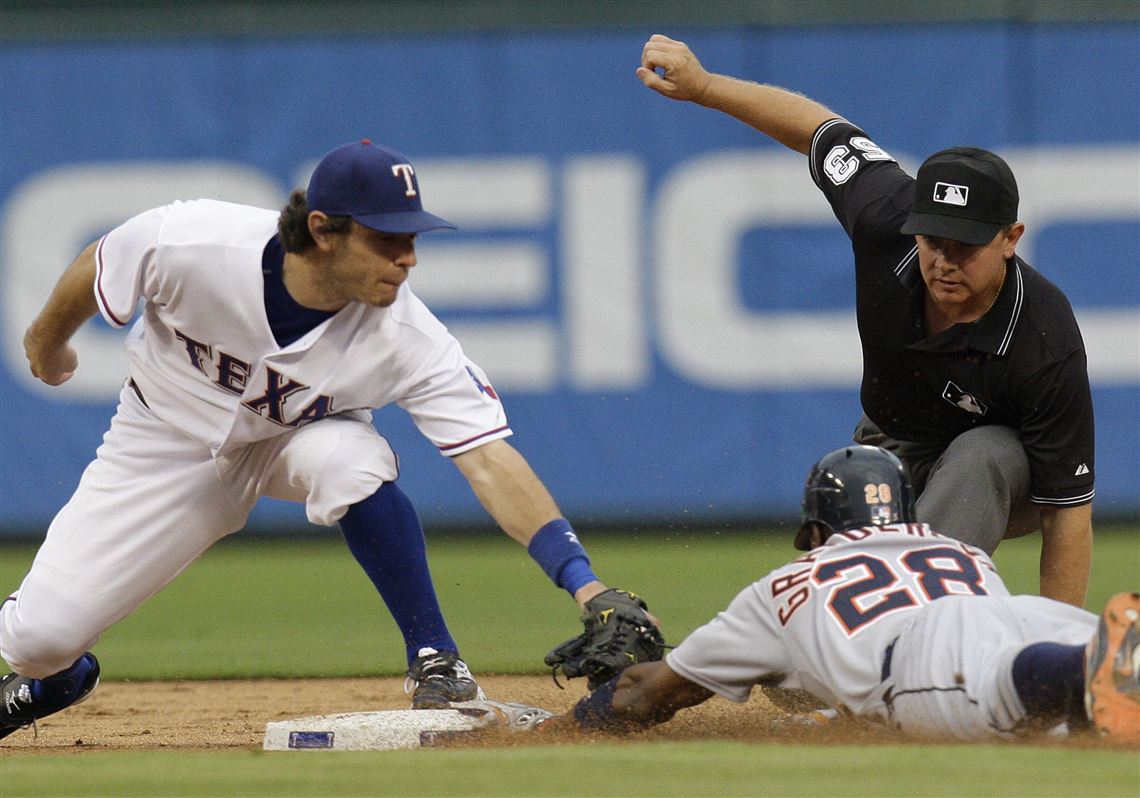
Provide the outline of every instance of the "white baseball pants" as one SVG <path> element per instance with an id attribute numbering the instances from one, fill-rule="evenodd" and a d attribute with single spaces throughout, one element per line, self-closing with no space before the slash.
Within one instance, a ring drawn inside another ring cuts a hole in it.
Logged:
<path id="1" fill-rule="evenodd" d="M 1008 596 L 1004 597 L 944 597 L 923 608 L 894 644 L 885 698 L 889 719 L 905 732 L 913 736 L 970 740 L 1001 738 L 1013 735 L 1027 714 L 1012 680 L 1012 664 L 1021 650 L 1034 643 L 1047 642 L 1084 646 L 1093 635 L 1098 619 L 1096 615 L 1063 603 L 1037 596 Z"/>
<path id="2" fill-rule="evenodd" d="M 124 389 L 117 412 L 94 460 L 85 471 L 73 496 L 56 516 L 26 578 L 13 596 L 0 605 L 0 656 L 19 674 L 40 679 L 65 669 L 95 644 L 103 632 L 159 591 L 215 542 L 241 528 L 260 495 L 305 503 L 309 521 L 327 526 L 336 523 L 349 507 L 397 477 L 397 460 L 388 442 L 363 417 L 333 416 L 216 458 L 207 447 L 157 418 L 128 387 Z"/>

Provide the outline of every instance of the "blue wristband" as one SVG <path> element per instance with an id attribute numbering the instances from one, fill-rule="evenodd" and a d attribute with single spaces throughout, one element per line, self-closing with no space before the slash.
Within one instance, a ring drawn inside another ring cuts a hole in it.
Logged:
<path id="1" fill-rule="evenodd" d="M 583 586 L 597 579 L 590 566 L 590 562 L 585 550 L 578 540 L 570 523 L 561 517 L 545 524 L 533 537 L 528 544 L 528 552 L 553 582 L 567 591 L 572 595 Z"/>

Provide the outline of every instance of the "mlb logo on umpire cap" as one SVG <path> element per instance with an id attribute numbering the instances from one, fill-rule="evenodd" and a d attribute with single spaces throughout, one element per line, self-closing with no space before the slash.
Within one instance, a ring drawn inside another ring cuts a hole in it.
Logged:
<path id="1" fill-rule="evenodd" d="M 1003 227 L 1016 222 L 1019 197 L 1015 177 L 1005 161 L 990 151 L 963 147 L 944 150 L 934 154 L 924 162 L 917 173 L 914 202 L 910 214 L 899 231 L 904 234 L 943 238 L 974 245 L 989 244 Z"/>
<path id="2" fill-rule="evenodd" d="M 423 210 L 420 191 L 414 169 L 407 157 L 398 152 L 363 139 L 337 148 L 324 156 L 313 172 L 305 195 L 309 211 L 321 211 L 331 216 L 349 216 L 361 224 L 375 230 L 392 233 L 417 233 L 435 229 L 455 229 L 455 225 Z"/>
<path id="3" fill-rule="evenodd" d="M 933 200 L 937 202 L 953 205 L 966 206 L 968 202 L 969 188 L 966 186 L 962 186 L 940 182 L 936 182 L 935 186 Z"/>

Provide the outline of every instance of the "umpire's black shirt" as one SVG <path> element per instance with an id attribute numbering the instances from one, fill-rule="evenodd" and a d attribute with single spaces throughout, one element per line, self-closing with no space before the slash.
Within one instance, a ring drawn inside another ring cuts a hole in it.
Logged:
<path id="1" fill-rule="evenodd" d="M 811 174 L 852 240 L 855 261 L 857 318 L 863 354 L 862 409 L 892 439 L 945 447 L 960 433 L 981 425 L 1006 425 L 1018 431 L 1030 463 L 1032 500 L 1043 505 L 1072 506 L 1090 502 L 1094 492 L 1094 425 L 1084 346 L 1072 309 L 1062 292 L 1017 256 L 1008 262 L 1005 282 L 993 307 L 976 322 L 958 324 L 932 337 L 925 334 L 923 311 L 925 291 L 914 237 L 898 233 L 913 203 L 915 181 L 859 129 L 836 118 L 821 125 L 814 134 L 810 156 Z"/>

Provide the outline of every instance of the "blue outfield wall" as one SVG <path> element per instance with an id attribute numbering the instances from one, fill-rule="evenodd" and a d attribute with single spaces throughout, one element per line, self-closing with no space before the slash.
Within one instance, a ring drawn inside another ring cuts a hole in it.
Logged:
<path id="1" fill-rule="evenodd" d="M 505 401 L 518 446 L 577 525 L 715 522 L 796 514 L 803 474 L 819 453 L 847 442 L 858 413 L 859 359 L 848 242 L 809 179 L 806 161 L 728 117 L 652 94 L 633 75 L 648 31 L 616 31 L 10 44 L 0 51 L 0 484 L 4 533 L 42 528 L 68 496 L 101 439 L 125 372 L 120 333 L 95 320 L 77 336 L 82 368 L 71 385 L 51 390 L 32 382 L 22 356 L 21 335 L 63 268 L 83 245 L 137 210 L 179 198 L 210 196 L 278 207 L 325 150 L 365 136 L 401 149 L 418 166 L 426 207 L 461 224 L 460 232 L 425 235 L 412 283 L 488 372 Z M 932 151 L 961 143 L 989 147 L 1007 156 L 1022 184 L 1026 258 L 1069 293 L 1085 333 L 1097 407 L 1097 513 L 1140 516 L 1140 34 L 1136 25 L 953 25 L 671 30 L 692 45 L 709 69 L 798 89 L 863 126 L 878 143 L 911 169 Z M 402 410 L 387 407 L 375 418 L 401 455 L 402 483 L 429 524 L 480 523 L 486 518 L 454 468 L 417 434 Z M 301 522 L 299 509 L 265 502 L 253 519 L 268 526 Z"/>

